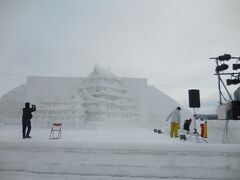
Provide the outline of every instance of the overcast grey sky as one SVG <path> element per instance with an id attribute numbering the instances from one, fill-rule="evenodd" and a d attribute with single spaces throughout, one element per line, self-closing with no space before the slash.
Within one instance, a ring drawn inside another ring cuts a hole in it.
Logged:
<path id="1" fill-rule="evenodd" d="M 240 56 L 240 0 L 183 0 L 104 0 L 0 0 L 0 80 L 1 84 L 0 97 L 17 86 L 26 82 L 26 77 L 30 75 L 51 76 L 86 77 L 97 63 L 104 68 L 110 67 L 112 72 L 121 77 L 132 77 L 147 78 L 149 84 L 158 88 L 184 106 L 188 106 L 188 90 L 193 88 L 200 89 L 202 107 L 197 112 L 202 113 L 215 113 L 218 100 L 217 83 L 217 77 L 213 75 L 215 66 L 214 60 L 209 60 L 209 57 L 229 53 L 235 56 Z M 229 87 L 232 93 L 238 86 Z"/>

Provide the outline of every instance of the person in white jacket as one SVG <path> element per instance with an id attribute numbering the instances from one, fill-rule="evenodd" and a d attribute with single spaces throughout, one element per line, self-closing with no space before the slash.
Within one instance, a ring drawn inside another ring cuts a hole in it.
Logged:
<path id="1" fill-rule="evenodd" d="M 179 126 L 180 128 L 181 118 L 180 112 L 181 108 L 179 107 L 178 107 L 170 113 L 166 120 L 167 122 L 170 118 L 171 119 L 171 123 L 170 136 L 171 138 L 175 137 L 175 138 L 179 137 L 178 132 Z"/>

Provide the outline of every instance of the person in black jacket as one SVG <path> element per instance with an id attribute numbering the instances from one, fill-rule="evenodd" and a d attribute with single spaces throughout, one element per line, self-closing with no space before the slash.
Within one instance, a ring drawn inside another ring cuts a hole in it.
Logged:
<path id="1" fill-rule="evenodd" d="M 31 120 L 33 116 L 32 117 L 32 112 L 36 111 L 36 106 L 34 105 L 33 104 L 31 108 L 30 105 L 30 103 L 28 102 L 25 103 L 25 108 L 23 108 L 22 121 L 22 132 L 23 138 L 31 138 L 30 134 L 31 128 Z M 26 131 L 27 128 L 27 133 Z"/>
<path id="2" fill-rule="evenodd" d="M 190 126 L 192 121 L 191 118 L 186 120 L 185 121 L 183 127 L 184 130 L 188 132 L 186 133 L 189 134 L 190 130 Z"/>

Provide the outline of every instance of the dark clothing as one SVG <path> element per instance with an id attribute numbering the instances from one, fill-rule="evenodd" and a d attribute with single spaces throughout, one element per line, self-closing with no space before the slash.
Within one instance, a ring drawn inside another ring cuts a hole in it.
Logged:
<path id="1" fill-rule="evenodd" d="M 32 117 L 32 112 L 36 111 L 36 107 L 34 105 L 32 108 L 28 107 L 23 108 L 23 113 L 22 118 L 23 122 L 25 120 L 31 120 L 33 116 Z"/>
<path id="2" fill-rule="evenodd" d="M 183 127 L 184 130 L 189 131 L 190 131 L 190 128 L 191 120 L 185 120 Z"/>
<path id="3" fill-rule="evenodd" d="M 25 121 L 22 121 L 22 130 L 23 138 L 28 137 L 29 137 L 31 130 L 31 121 L 29 120 Z M 27 133 L 26 131 L 27 128 Z"/>
<path id="4" fill-rule="evenodd" d="M 28 137 L 29 137 L 29 136 L 31 129 L 31 120 L 33 116 L 32 117 L 32 112 L 36 111 L 36 107 L 34 106 L 31 107 L 33 108 L 27 107 L 23 108 L 22 123 L 22 132 L 23 138 Z M 27 128 L 27 133 L 26 131 Z"/>

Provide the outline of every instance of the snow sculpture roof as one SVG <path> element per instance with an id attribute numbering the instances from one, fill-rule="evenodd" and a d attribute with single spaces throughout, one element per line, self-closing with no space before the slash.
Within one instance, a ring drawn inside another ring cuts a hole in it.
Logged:
<path id="1" fill-rule="evenodd" d="M 101 68 L 96 65 L 95 65 L 94 69 L 90 75 L 89 74 L 88 78 L 100 77 L 115 78 L 119 78 L 111 72 L 110 69 L 105 69 Z"/>

